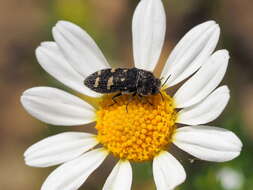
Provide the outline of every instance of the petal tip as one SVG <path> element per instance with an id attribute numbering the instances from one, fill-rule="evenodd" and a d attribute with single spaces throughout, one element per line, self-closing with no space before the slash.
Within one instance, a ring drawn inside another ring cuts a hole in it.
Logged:
<path id="1" fill-rule="evenodd" d="M 221 49 L 223 50 L 219 50 L 214 53 L 215 54 L 218 56 L 219 56 L 224 59 L 229 59 L 230 58 L 229 51 L 225 49 Z"/>
<path id="2" fill-rule="evenodd" d="M 56 27 L 62 25 L 64 25 L 70 22 L 68 21 L 62 20 L 58 20 L 60 21 L 57 21 L 55 25 Z"/>
<path id="3" fill-rule="evenodd" d="M 20 97 L 20 101 L 23 107 L 25 107 L 25 100 L 26 102 L 25 98 L 26 98 L 24 93 L 25 93 L 24 91 L 23 93 Z"/>
<path id="4" fill-rule="evenodd" d="M 59 27 L 58 26 L 60 25 L 54 25 L 56 26 L 52 27 L 52 33 L 54 38 L 55 36 L 55 35 L 59 33 L 58 29 Z"/>
<path id="5" fill-rule="evenodd" d="M 228 86 L 226 85 L 224 85 L 219 88 L 221 89 L 226 93 L 230 93 L 230 90 Z"/>
<path id="6" fill-rule="evenodd" d="M 42 54 L 43 49 L 43 45 L 42 44 L 36 48 L 35 51 L 35 55 L 38 61 L 39 61 L 39 60 L 43 53 Z"/>
<path id="7" fill-rule="evenodd" d="M 211 24 L 216 24 L 216 21 L 214 20 L 210 20 L 206 21 L 206 23 L 211 23 L 209 24 L 213 23 Z"/>

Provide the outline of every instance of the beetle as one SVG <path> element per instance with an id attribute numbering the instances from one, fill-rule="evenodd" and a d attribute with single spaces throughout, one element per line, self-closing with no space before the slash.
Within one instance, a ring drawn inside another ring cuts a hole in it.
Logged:
<path id="1" fill-rule="evenodd" d="M 112 97 L 114 103 L 117 103 L 115 98 L 124 94 L 133 94 L 133 96 L 137 95 L 140 97 L 151 95 L 155 95 L 159 93 L 162 95 L 160 91 L 161 87 L 161 79 L 155 77 L 152 72 L 141 69 L 135 68 L 110 68 L 97 71 L 87 77 L 84 81 L 84 85 L 90 89 L 96 92 L 104 94 L 113 93 L 118 93 Z"/>

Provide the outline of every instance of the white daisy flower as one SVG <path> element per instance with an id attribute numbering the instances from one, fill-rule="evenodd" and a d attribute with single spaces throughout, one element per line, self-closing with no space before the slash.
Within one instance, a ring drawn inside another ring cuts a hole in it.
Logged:
<path id="1" fill-rule="evenodd" d="M 103 95 L 96 93 L 84 86 L 84 79 L 92 73 L 110 66 L 96 44 L 88 34 L 79 27 L 69 22 L 59 21 L 53 29 L 53 35 L 55 42 L 43 42 L 36 50 L 36 56 L 41 66 L 52 76 L 67 86 L 89 97 L 98 98 L 99 103 L 96 108 L 81 98 L 70 94 L 59 89 L 47 87 L 37 87 L 26 90 L 21 97 L 21 101 L 24 107 L 31 115 L 44 122 L 53 125 L 71 126 L 80 125 L 96 122 L 97 135 L 79 132 L 66 132 L 45 139 L 31 146 L 24 154 L 26 165 L 37 167 L 47 167 L 62 164 L 50 174 L 42 186 L 41 190 L 71 190 L 78 189 L 92 172 L 98 168 L 108 154 L 112 154 L 119 160 L 106 181 L 103 190 L 130 190 L 132 181 L 132 171 L 130 162 L 138 162 L 153 161 L 153 170 L 154 180 L 158 190 L 173 189 L 184 181 L 186 177 L 185 171 L 180 163 L 169 151 L 172 143 L 184 151 L 202 160 L 220 162 L 232 160 L 240 154 L 242 143 L 235 134 L 225 129 L 203 125 L 216 119 L 221 113 L 227 104 L 230 97 L 228 86 L 218 87 L 227 69 L 229 57 L 227 50 L 221 50 L 214 52 L 220 33 L 220 27 L 213 21 L 209 21 L 195 27 L 186 34 L 171 53 L 162 72 L 161 77 L 165 79 L 170 76 L 166 83 L 166 88 L 173 86 L 190 77 L 179 89 L 172 98 L 164 89 L 160 89 L 164 99 L 159 94 L 147 97 L 152 105 L 134 97 L 128 106 L 128 113 L 125 109 L 130 95 L 124 95 L 118 98 L 116 104 L 110 106 L 112 95 Z M 160 56 L 164 41 L 166 25 L 165 12 L 161 0 L 141 0 L 134 14 L 132 27 L 134 60 L 136 68 L 153 71 Z M 179 128 L 177 124 L 190 125 Z M 103 148 L 94 148 L 99 144 Z"/>

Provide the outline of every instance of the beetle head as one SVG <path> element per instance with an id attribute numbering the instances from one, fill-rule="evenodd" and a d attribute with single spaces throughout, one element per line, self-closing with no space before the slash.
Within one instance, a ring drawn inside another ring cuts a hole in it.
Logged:
<path id="1" fill-rule="evenodd" d="M 137 93 L 143 96 L 152 95 L 158 94 L 160 90 L 161 86 L 161 80 L 156 78 L 152 75 L 148 76 L 146 76 L 141 78 L 138 82 L 137 91 Z"/>

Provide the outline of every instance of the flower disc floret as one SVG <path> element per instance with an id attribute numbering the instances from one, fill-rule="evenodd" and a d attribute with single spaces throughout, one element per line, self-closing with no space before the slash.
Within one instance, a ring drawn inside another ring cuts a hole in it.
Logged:
<path id="1" fill-rule="evenodd" d="M 174 107 L 172 98 L 164 92 L 162 92 L 162 96 L 159 94 L 141 98 L 137 96 L 133 97 L 132 95 L 124 95 L 116 99 L 117 103 L 113 104 L 112 97 L 114 95 L 105 95 L 100 103 L 100 108 L 97 114 L 97 123 L 96 128 L 98 131 L 98 139 L 103 146 L 110 152 L 121 159 L 132 160 L 130 161 L 141 162 L 151 160 L 160 152 L 168 147 L 171 141 L 171 137 L 175 128 L 176 112 Z"/>

